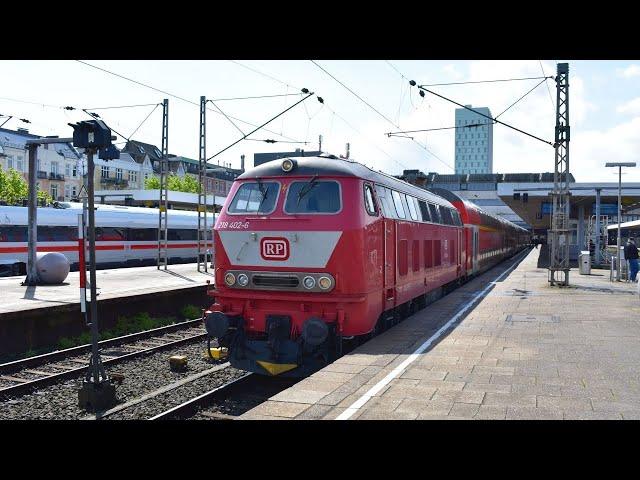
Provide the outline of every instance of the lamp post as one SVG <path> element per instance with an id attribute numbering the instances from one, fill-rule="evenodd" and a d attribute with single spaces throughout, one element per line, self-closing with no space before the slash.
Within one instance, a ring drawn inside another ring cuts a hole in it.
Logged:
<path id="1" fill-rule="evenodd" d="M 637 162 L 607 162 L 604 167 L 618 167 L 619 169 L 618 203 L 618 210 L 617 214 L 618 218 L 617 241 L 617 262 L 616 281 L 620 282 L 621 260 L 621 255 L 620 251 L 621 243 L 621 167 L 635 167 Z"/>

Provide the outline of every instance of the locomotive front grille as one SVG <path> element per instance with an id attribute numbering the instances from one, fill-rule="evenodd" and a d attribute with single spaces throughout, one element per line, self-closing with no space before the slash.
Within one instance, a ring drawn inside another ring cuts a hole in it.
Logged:
<path id="1" fill-rule="evenodd" d="M 261 287 L 284 288 L 297 288 L 300 282 L 298 276 L 279 276 L 260 274 L 254 274 L 252 277 L 252 281 L 255 286 Z"/>

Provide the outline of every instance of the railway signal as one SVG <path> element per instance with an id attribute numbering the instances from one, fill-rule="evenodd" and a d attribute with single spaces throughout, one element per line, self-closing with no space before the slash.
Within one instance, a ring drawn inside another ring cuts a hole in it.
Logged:
<path id="1" fill-rule="evenodd" d="M 87 155 L 87 174 L 85 181 L 87 196 L 88 237 L 89 241 L 90 304 L 89 316 L 92 340 L 92 353 L 83 384 L 79 392 L 79 406 L 87 410 L 99 411 L 106 409 L 116 403 L 115 389 L 104 369 L 98 348 L 98 325 L 97 302 L 95 234 L 94 155 L 98 152 L 100 158 L 107 160 L 119 158 L 119 152 L 110 142 L 116 138 L 111 136 L 111 131 L 102 120 L 90 120 L 69 125 L 74 128 L 73 145 L 79 148 L 84 148 Z M 79 228 L 84 231 L 83 219 Z M 81 272 L 85 266 L 80 265 Z M 81 249 L 85 246 L 83 240 Z M 83 208 L 83 218 L 85 213 Z"/>

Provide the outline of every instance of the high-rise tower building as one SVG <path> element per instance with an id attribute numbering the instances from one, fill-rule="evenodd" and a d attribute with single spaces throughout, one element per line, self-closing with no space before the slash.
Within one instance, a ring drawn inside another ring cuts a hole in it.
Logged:
<path id="1" fill-rule="evenodd" d="M 455 109 L 455 162 L 455 174 L 480 173 L 493 173 L 493 123 L 487 118 L 464 108 Z M 491 117 L 491 113 L 488 107 L 473 107 L 467 104 L 466 106 Z"/>

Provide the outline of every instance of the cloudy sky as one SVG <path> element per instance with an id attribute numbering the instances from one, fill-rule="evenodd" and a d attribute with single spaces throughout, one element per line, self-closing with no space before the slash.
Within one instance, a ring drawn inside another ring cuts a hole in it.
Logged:
<path id="1" fill-rule="evenodd" d="M 495 61 L 351 61 L 307 60 L 285 61 L 100 61 L 85 60 L 90 64 L 185 99 L 176 98 L 75 61 L 0 61 L 0 124 L 10 115 L 14 116 L 4 128 L 26 127 L 40 135 L 72 136 L 68 123 L 90 118 L 81 112 L 81 108 L 93 109 L 114 129 L 128 138 L 151 112 L 132 138 L 161 146 L 161 108 L 152 106 L 169 97 L 169 153 L 198 158 L 198 107 L 184 100 L 197 104 L 201 95 L 213 100 L 225 114 L 258 126 L 302 98 L 299 90 L 306 87 L 325 100 L 321 105 L 314 96 L 303 102 L 249 138 L 309 143 L 268 143 L 244 140 L 213 160 L 239 167 L 241 153 L 247 155 L 247 166 L 251 166 L 254 152 L 287 151 L 298 149 L 316 150 L 319 135 L 323 135 L 323 150 L 343 155 L 347 141 L 351 144 L 351 156 L 358 161 L 395 175 L 406 169 L 419 169 L 425 172 L 454 173 L 454 129 L 412 134 L 414 139 L 386 136 L 389 131 L 453 127 L 455 105 L 428 93 L 423 99 L 407 80 L 428 84 L 544 76 L 555 75 L 557 60 Z M 618 181 L 612 170 L 604 167 L 606 161 L 640 161 L 640 61 L 570 61 L 570 169 L 578 181 Z M 499 173 L 553 171 L 554 148 L 500 125 L 494 125 L 494 171 Z M 545 81 L 499 119 L 548 141 L 553 141 L 555 118 L 555 81 Z M 495 117 L 537 84 L 540 79 L 497 83 L 436 86 L 429 89 L 463 104 L 489 107 Z M 207 157 L 219 151 L 255 128 L 237 120 L 235 126 L 210 103 L 207 118 Z M 629 169 L 623 181 L 640 181 L 640 169 Z M 142 104 L 151 106 L 100 110 L 96 108 Z M 261 99 L 225 100 L 234 97 L 275 96 Z M 28 126 L 15 118 L 26 118 L 32 122 Z M 63 110 L 64 105 L 78 108 L 74 111 Z"/>

